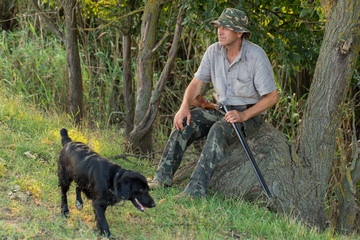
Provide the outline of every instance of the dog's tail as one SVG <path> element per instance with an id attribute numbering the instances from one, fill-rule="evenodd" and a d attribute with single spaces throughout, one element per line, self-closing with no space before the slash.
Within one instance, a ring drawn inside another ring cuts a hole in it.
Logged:
<path id="1" fill-rule="evenodd" d="M 68 133 L 66 129 L 64 128 L 63 127 L 60 131 L 61 139 L 61 143 L 63 147 L 67 142 L 71 142 L 72 140 L 68 135 Z"/>

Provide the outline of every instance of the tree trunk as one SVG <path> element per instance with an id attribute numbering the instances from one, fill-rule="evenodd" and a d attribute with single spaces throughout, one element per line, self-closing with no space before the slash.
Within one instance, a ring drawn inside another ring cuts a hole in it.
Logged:
<path id="1" fill-rule="evenodd" d="M 134 125 L 139 124 L 145 115 L 148 107 L 151 95 L 155 57 L 152 51 L 156 43 L 158 21 L 163 1 L 161 0 L 148 0 L 144 8 L 144 12 L 142 18 L 141 33 L 141 37 L 139 45 L 139 51 L 137 59 L 137 96 L 134 120 Z M 131 144 L 134 149 L 140 149 L 141 152 L 152 152 L 152 134 L 149 130 L 141 139 L 130 136 L 130 140 Z"/>
<path id="2" fill-rule="evenodd" d="M 186 10 L 182 7 L 179 11 L 177 19 L 173 41 L 169 53 L 168 59 L 162 72 L 160 76 L 150 100 L 147 111 L 141 122 L 139 122 L 131 133 L 131 139 L 135 142 L 143 139 L 143 136 L 145 136 L 151 132 L 153 122 L 155 121 L 157 114 L 160 101 L 161 95 L 164 89 L 166 81 L 167 81 L 170 75 L 171 70 L 175 62 L 176 55 L 178 50 L 180 38 L 182 30 L 182 24 L 185 14 Z"/>
<path id="3" fill-rule="evenodd" d="M 310 89 L 308 100 L 303 120 L 300 129 L 300 138 L 296 147 L 299 158 L 299 165 L 305 166 L 301 169 L 308 169 L 309 173 L 307 181 L 312 181 L 314 187 L 308 196 L 312 196 L 311 199 L 320 199 L 322 200 L 310 207 L 306 204 L 299 206 L 303 218 L 308 219 L 313 218 L 314 224 L 322 226 L 326 223 L 321 220 L 327 220 L 321 215 L 325 216 L 324 203 L 325 195 L 328 188 L 328 180 L 333 160 L 335 155 L 336 137 L 336 131 L 340 124 L 341 111 L 340 107 L 345 95 L 347 87 L 352 77 L 359 53 L 360 41 L 360 22 L 358 13 L 360 12 L 360 2 L 356 0 L 349 1 L 330 1 L 332 5 L 323 5 L 323 9 L 331 8 L 326 22 L 324 38 L 314 75 L 314 79 Z M 312 212 L 318 213 L 319 217 L 313 216 Z M 310 209 L 310 214 L 305 212 Z M 330 4 L 328 0 L 326 4 Z"/>
<path id="4" fill-rule="evenodd" d="M 123 116 L 121 105 L 124 100 L 124 96 L 121 92 L 121 79 L 118 75 L 118 73 L 115 74 L 113 78 L 113 83 L 111 88 L 111 92 L 109 101 L 108 124 L 119 124 L 121 120 L 122 122 Z M 119 47 L 122 46 L 120 39 L 122 34 L 120 32 L 116 32 L 115 42 L 117 47 L 115 49 L 113 53 L 116 57 L 118 59 L 122 57 L 122 51 L 119 50 Z"/>
<path id="5" fill-rule="evenodd" d="M 132 14 L 126 14 L 124 19 L 120 20 L 120 30 L 122 33 L 122 47 L 123 63 L 122 67 L 123 71 L 122 78 L 123 86 L 122 91 L 122 95 L 124 103 L 125 112 L 124 123 L 124 136 L 128 138 L 134 126 L 135 104 L 135 83 L 132 71 L 132 56 L 131 52 L 132 42 L 132 35 L 135 24 Z M 136 10 L 136 1 L 131 1 L 126 5 L 128 5 L 124 12 L 131 13 Z"/>
<path id="6" fill-rule="evenodd" d="M 311 87 L 305 112 L 301 124 L 299 140 L 295 147 L 291 146 L 281 134 L 267 124 L 259 133 L 249 140 L 249 144 L 254 153 L 255 158 L 272 194 L 276 199 L 275 204 L 277 211 L 286 213 L 296 217 L 306 223 L 323 228 L 327 226 L 328 217 L 324 208 L 326 194 L 330 172 L 335 154 L 336 142 L 336 130 L 339 126 L 341 111 L 339 107 L 345 96 L 345 92 L 353 74 L 355 65 L 359 55 L 360 43 L 360 22 L 359 18 L 360 4 L 359 0 L 343 1 L 327 1 L 322 2 L 333 4 L 324 6 L 324 9 L 329 9 L 324 38 Z M 212 185 L 217 190 L 229 195 L 239 195 L 253 198 L 262 192 L 260 185 L 240 145 L 236 143 L 227 150 L 225 159 L 218 167 L 212 179 Z"/>
<path id="7" fill-rule="evenodd" d="M 285 136 L 277 130 L 269 123 L 265 123 L 261 129 L 253 136 L 246 140 L 272 195 L 280 200 L 286 198 L 289 192 L 288 187 L 294 184 L 298 180 L 290 168 L 296 163 L 291 153 L 291 146 Z M 214 172 L 211 182 L 211 186 L 223 193 L 230 196 L 243 196 L 247 199 L 256 199 L 263 191 L 250 162 L 239 140 L 232 144 L 229 148 L 225 150 L 225 158 L 217 167 Z M 291 208 L 298 197 L 284 202 L 284 206 L 278 208 L 282 211 Z"/>
<path id="8" fill-rule="evenodd" d="M 338 194 L 339 207 L 338 205 L 339 215 L 337 221 L 337 229 L 346 234 L 353 232 L 355 230 L 356 222 L 357 209 L 356 202 L 356 186 L 360 179 L 360 156 L 359 158 L 360 150 L 360 145 L 357 139 L 356 132 L 355 113 L 353 113 L 353 122 L 352 126 L 353 130 L 353 139 L 352 143 L 353 149 L 353 155 L 352 160 L 345 170 L 345 176 L 342 181 L 339 187 Z"/>
<path id="9" fill-rule="evenodd" d="M 285 213 L 292 216 L 301 218 L 305 223 L 312 224 L 316 222 L 322 222 L 324 227 L 328 217 L 322 213 L 322 209 L 318 209 L 314 206 L 322 205 L 324 199 L 320 199 L 314 196 L 314 191 L 319 185 L 310 179 L 311 169 L 300 165 L 299 159 L 293 153 L 293 148 L 284 135 L 277 130 L 271 125 L 267 123 L 259 130 L 259 132 L 249 139 L 247 141 L 262 174 L 274 199 L 274 206 L 279 213 Z M 212 186 L 218 191 L 230 196 L 243 196 L 247 199 L 257 199 L 263 192 L 262 188 L 246 155 L 242 147 L 239 142 L 232 145 L 225 152 L 225 158 L 221 164 L 216 169 L 212 178 Z"/>
<path id="10" fill-rule="evenodd" d="M 308 69 L 300 67 L 300 71 L 296 73 L 296 80 L 292 87 L 292 89 L 295 93 L 298 99 L 308 93 L 308 91 L 311 85 L 312 77 L 309 72 Z"/>
<path id="11" fill-rule="evenodd" d="M 124 132 L 125 136 L 129 136 L 130 132 L 133 130 L 134 112 L 135 108 L 134 107 L 135 101 L 134 86 L 134 82 L 132 74 L 131 65 L 131 36 L 129 30 L 128 32 L 124 32 L 123 37 L 123 94 L 125 102 L 125 119 Z"/>
<path id="12" fill-rule="evenodd" d="M 70 91 L 69 98 L 70 116 L 75 122 L 75 123 L 79 124 L 83 116 L 83 89 L 80 60 L 78 46 L 78 42 L 75 5 L 76 7 L 76 0 L 65 0 L 63 5 L 64 9 L 65 19 L 66 32 L 65 36 L 66 40 L 66 51 L 69 80 Z"/>

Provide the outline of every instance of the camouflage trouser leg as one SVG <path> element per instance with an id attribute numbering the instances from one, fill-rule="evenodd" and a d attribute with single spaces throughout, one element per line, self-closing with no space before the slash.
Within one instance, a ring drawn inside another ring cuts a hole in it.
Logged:
<path id="1" fill-rule="evenodd" d="M 211 128 L 207 137 L 207 140 L 204 146 L 200 157 L 198 163 L 184 192 L 189 194 L 195 197 L 205 196 L 207 193 L 209 185 L 213 172 L 214 168 L 223 160 L 224 156 L 224 152 L 227 147 L 233 143 L 240 141 L 232 128 L 231 124 L 222 119 L 215 123 Z M 244 135 L 250 136 L 254 134 L 261 126 L 262 122 L 262 116 L 257 116 L 245 122 L 240 124 L 243 129 Z"/>
<path id="2" fill-rule="evenodd" d="M 200 108 L 196 108 L 191 111 L 191 119 L 190 124 L 186 127 L 186 120 L 184 120 L 184 130 L 173 129 L 162 156 L 157 170 L 154 179 L 163 183 L 167 185 L 172 185 L 172 179 L 182 160 L 183 155 L 187 147 L 193 142 L 206 136 L 209 130 L 213 124 L 217 121 L 223 116 L 214 110 L 204 110 Z"/>
<path id="3" fill-rule="evenodd" d="M 212 174 L 214 169 L 223 159 L 224 151 L 229 145 L 237 140 L 237 138 L 230 124 L 224 120 L 220 120 L 214 124 L 211 128 L 207 137 L 207 140 L 204 146 L 198 162 L 187 186 L 184 191 L 195 197 L 204 196 L 206 195 Z"/>
<path id="4" fill-rule="evenodd" d="M 207 135 L 207 140 L 204 146 L 198 163 L 184 192 L 191 194 L 193 196 L 202 196 L 206 195 L 212 174 L 215 167 L 222 161 L 225 149 L 231 144 L 239 141 L 231 125 L 225 121 L 220 113 L 214 110 L 205 110 L 197 108 L 191 111 L 192 115 L 190 125 L 185 127 L 183 131 L 173 130 L 168 141 L 161 159 L 156 173 L 154 179 L 168 185 L 172 185 L 172 179 L 175 172 L 178 168 L 181 162 L 184 153 L 186 149 L 192 142 Z M 241 124 L 246 136 L 249 136 L 255 133 L 257 129 L 261 126 L 262 120 L 262 116 L 257 116 Z"/>

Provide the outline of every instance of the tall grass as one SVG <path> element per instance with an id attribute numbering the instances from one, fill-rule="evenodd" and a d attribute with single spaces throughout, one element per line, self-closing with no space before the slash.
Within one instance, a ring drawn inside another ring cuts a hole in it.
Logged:
<path id="1" fill-rule="evenodd" d="M 280 97 L 279 101 L 273 108 L 269 109 L 266 118 L 266 120 L 274 126 L 280 131 L 284 133 L 290 142 L 294 142 L 298 137 L 298 132 L 302 116 L 306 102 L 307 95 L 302 96 L 299 98 L 295 94 L 291 95 L 287 93 L 281 89 L 279 89 Z"/>
<path id="2" fill-rule="evenodd" d="M 103 130 L 94 131 L 87 129 L 81 130 L 73 127 L 65 115 L 58 115 L 50 112 L 46 113 L 39 111 L 23 97 L 15 97 L 5 91 L 3 85 L 0 90 L 0 169 L 0 239 L 99 239 L 98 234 L 94 232 L 95 224 L 91 203 L 85 199 L 84 209 L 80 212 L 75 207 L 75 190 L 73 186 L 69 192 L 70 218 L 66 219 L 60 216 L 60 194 L 57 181 L 57 157 L 61 147 L 60 143 L 59 128 L 65 127 L 71 130 L 70 135 L 76 140 L 83 141 L 92 146 L 101 154 L 105 156 L 110 156 L 123 153 L 122 137 L 116 132 Z M 151 192 L 157 204 L 156 208 L 148 209 L 146 213 L 139 212 L 128 202 L 121 206 L 110 207 L 107 211 L 107 218 L 114 236 L 119 239 L 356 239 L 356 236 L 337 236 L 331 228 L 321 233 L 314 229 L 307 228 L 289 218 L 272 213 L 260 204 L 246 202 L 238 198 L 228 198 L 212 193 L 206 198 L 202 199 L 183 201 L 175 201 L 172 197 L 182 191 L 183 186 L 176 185 L 172 188 L 159 189 Z M 147 160 L 129 157 L 129 161 L 117 160 L 123 167 L 139 171 L 147 177 L 151 177 L 155 170 L 154 165 Z M 27 198 L 19 198 L 18 193 L 23 193 Z"/>
<path id="3" fill-rule="evenodd" d="M 64 110 L 67 100 L 67 80 L 66 59 L 65 52 L 60 41 L 55 38 L 43 43 L 37 38 L 28 38 L 26 31 L 10 32 L 3 31 L 1 35 L 0 62 L 0 80 L 8 93 L 18 94 L 24 97 L 30 102 L 39 106 L 44 109 L 49 109 L 53 110 L 57 109 Z"/>
<path id="4" fill-rule="evenodd" d="M 10 32 L 3 31 L 1 34 L 0 45 L 0 53 L 2 57 L 0 60 L 0 81 L 8 93 L 18 94 L 24 97 L 30 102 L 38 106 L 44 110 L 51 110 L 59 112 L 67 112 L 68 106 L 68 94 L 69 84 L 67 68 L 66 55 L 64 43 L 55 37 L 46 38 L 38 37 L 37 34 L 30 21 L 28 27 L 18 31 Z M 101 127 L 105 127 L 111 114 L 111 96 L 113 89 L 114 80 L 121 80 L 122 74 L 120 59 L 97 50 L 93 53 L 91 49 L 82 49 L 81 53 L 82 63 L 82 74 L 84 86 L 84 98 L 86 118 L 89 123 L 94 123 Z"/>

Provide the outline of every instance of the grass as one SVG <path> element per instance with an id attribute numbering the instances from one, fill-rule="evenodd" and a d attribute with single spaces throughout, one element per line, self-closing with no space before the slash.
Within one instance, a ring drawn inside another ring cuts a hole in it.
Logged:
<path id="1" fill-rule="evenodd" d="M 10 33 L 3 31 L 0 37 L 0 53 L 2 57 L 0 60 L 1 71 L 0 76 L 0 82 L 6 85 L 9 92 L 15 92 L 26 97 L 30 101 L 37 104 L 45 109 L 53 108 L 67 102 L 66 91 L 63 90 L 66 85 L 67 80 L 66 57 L 61 42 L 55 38 L 45 42 L 41 41 L 37 38 L 33 39 L 26 37 L 29 33 L 26 31 L 18 31 Z"/>
<path id="2" fill-rule="evenodd" d="M 69 192 L 69 203 L 71 214 L 68 220 L 60 216 L 60 195 L 57 178 L 57 157 L 61 148 L 59 131 L 62 126 L 70 129 L 70 136 L 77 140 L 84 141 L 106 157 L 124 153 L 124 143 L 119 132 L 109 130 L 105 131 L 75 128 L 71 125 L 66 116 L 60 116 L 51 112 L 42 112 L 22 98 L 10 96 L 0 87 L 0 239 L 95 239 L 99 238 L 96 232 L 93 212 L 90 201 L 85 200 L 84 208 L 81 212 L 75 209 L 75 191 L 73 186 Z M 147 209 L 146 213 L 139 212 L 129 202 L 108 208 L 107 217 L 113 235 L 118 239 L 356 239 L 356 235 L 352 237 L 337 236 L 331 228 L 321 233 L 313 229 L 309 229 L 285 216 L 279 216 L 256 203 L 249 203 L 237 198 L 227 198 L 221 195 L 210 194 L 207 198 L 184 201 L 176 201 L 172 198 L 183 190 L 183 185 L 170 188 L 156 190 L 151 193 L 157 203 L 156 207 L 152 209 Z M 150 179 L 153 175 L 157 162 L 129 157 L 129 161 L 119 160 L 115 161 L 125 168 L 129 168 L 140 172 Z"/>

